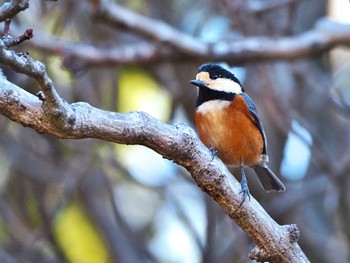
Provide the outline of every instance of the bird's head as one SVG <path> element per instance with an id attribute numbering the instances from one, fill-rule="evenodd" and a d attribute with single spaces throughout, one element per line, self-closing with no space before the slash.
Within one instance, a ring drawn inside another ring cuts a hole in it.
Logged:
<path id="1" fill-rule="evenodd" d="M 239 94 L 245 92 L 241 85 L 239 81 L 234 74 L 217 64 L 205 64 L 199 67 L 197 75 L 195 80 L 191 80 L 190 83 L 200 88 L 207 88 L 216 91 L 234 94 Z"/>

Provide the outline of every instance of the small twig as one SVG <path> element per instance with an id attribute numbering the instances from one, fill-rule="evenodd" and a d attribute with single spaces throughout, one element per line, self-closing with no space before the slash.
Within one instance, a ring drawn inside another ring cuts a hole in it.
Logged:
<path id="1" fill-rule="evenodd" d="M 4 29 L 4 36 L 10 35 L 10 30 L 11 18 L 10 20 L 9 18 L 5 20 Z"/>
<path id="2" fill-rule="evenodd" d="M 7 48 L 18 45 L 27 40 L 31 39 L 33 36 L 33 30 L 31 29 L 27 29 L 23 34 L 17 37 L 10 37 L 4 38 L 4 44 L 5 44 Z"/>
<path id="3" fill-rule="evenodd" d="M 8 2 L 6 2 L 0 6 L 0 22 L 10 18 L 10 19 L 15 16 L 20 12 L 23 11 L 29 7 L 29 0 L 12 0 Z"/>
<path id="4" fill-rule="evenodd" d="M 44 64 L 31 58 L 30 56 L 26 55 L 27 56 L 20 55 L 12 50 L 8 50 L 4 42 L 0 40 L 0 63 L 4 64 L 10 67 L 17 72 L 22 73 L 34 78 L 38 83 L 44 95 L 45 100 L 43 106 L 45 113 L 51 120 L 54 125 L 59 130 L 64 130 L 70 128 L 68 127 L 64 127 L 68 122 L 70 127 L 75 122 L 75 116 L 73 110 L 69 106 L 58 94 L 56 90 L 52 81 L 46 72 L 46 68 Z"/>
<path id="5" fill-rule="evenodd" d="M 10 31 L 11 19 L 6 19 L 4 26 L 4 31 L 2 39 L 6 47 L 7 48 L 18 45 L 25 41 L 30 39 L 34 36 L 33 33 L 33 29 L 28 29 L 21 35 L 17 37 L 15 37 L 11 36 Z"/>

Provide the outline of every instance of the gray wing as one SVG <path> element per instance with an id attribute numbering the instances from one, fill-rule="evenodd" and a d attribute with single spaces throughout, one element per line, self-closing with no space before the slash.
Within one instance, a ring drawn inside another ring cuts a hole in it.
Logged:
<path id="1" fill-rule="evenodd" d="M 270 190 L 279 191 L 285 191 L 285 187 L 284 185 L 275 174 L 271 171 L 267 165 L 268 161 L 267 150 L 267 142 L 265 132 L 261 122 L 258 117 L 256 108 L 253 102 L 247 94 L 241 94 L 246 103 L 253 118 L 254 122 L 259 129 L 262 135 L 264 142 L 264 146 L 263 150 L 261 163 L 253 167 L 256 173 L 261 184 L 266 191 L 272 191 Z"/>
<path id="2" fill-rule="evenodd" d="M 264 143 L 263 151 L 262 154 L 267 154 L 267 141 L 265 132 L 262 124 L 258 117 L 256 108 L 253 102 L 249 96 L 247 94 L 243 93 L 241 94 L 240 94 L 245 101 L 252 116 L 253 116 L 254 122 L 258 128 L 262 135 Z"/>

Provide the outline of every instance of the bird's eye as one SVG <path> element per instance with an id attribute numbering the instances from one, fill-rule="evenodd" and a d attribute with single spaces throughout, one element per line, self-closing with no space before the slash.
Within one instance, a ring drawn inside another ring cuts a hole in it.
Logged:
<path id="1" fill-rule="evenodd" d="M 211 77 L 211 79 L 215 79 L 223 77 L 219 74 L 212 74 Z"/>

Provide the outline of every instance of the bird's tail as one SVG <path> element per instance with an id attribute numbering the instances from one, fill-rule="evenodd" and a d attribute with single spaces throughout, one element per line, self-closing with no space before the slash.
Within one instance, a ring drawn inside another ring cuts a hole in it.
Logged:
<path id="1" fill-rule="evenodd" d="M 286 187 L 284 185 L 276 175 L 269 169 L 267 165 L 262 166 L 258 165 L 256 165 L 255 167 L 254 165 L 254 170 L 257 175 L 258 178 L 265 191 L 285 191 Z"/>

